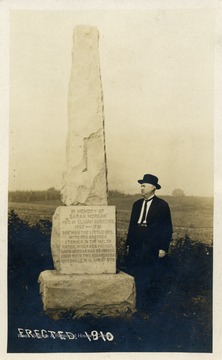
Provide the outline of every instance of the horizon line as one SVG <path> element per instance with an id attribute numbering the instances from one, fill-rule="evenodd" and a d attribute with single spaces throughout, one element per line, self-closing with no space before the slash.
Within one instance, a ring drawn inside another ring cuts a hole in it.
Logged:
<path id="1" fill-rule="evenodd" d="M 8 190 L 8 195 L 9 193 L 22 192 L 30 192 L 28 193 L 35 192 L 46 192 L 52 189 L 55 191 L 56 191 L 60 192 L 60 189 L 57 189 L 53 187 L 51 187 L 47 189 L 31 190 Z M 214 195 L 186 195 L 186 194 L 179 196 L 174 195 L 170 194 L 162 194 L 159 196 L 163 196 L 178 197 L 199 197 L 214 198 Z M 112 191 L 120 194 L 126 196 L 142 196 L 139 192 L 137 193 L 128 193 L 120 190 L 114 189 L 110 189 L 109 188 L 108 193 Z"/>

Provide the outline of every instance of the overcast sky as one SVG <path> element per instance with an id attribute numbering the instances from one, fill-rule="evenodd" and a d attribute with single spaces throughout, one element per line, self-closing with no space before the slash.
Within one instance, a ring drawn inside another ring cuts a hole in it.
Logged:
<path id="1" fill-rule="evenodd" d="M 104 98 L 105 126 L 109 188 L 131 193 L 139 192 L 138 180 L 147 172 L 157 175 L 162 188 L 158 194 L 171 194 L 174 188 L 182 188 L 186 195 L 213 196 L 213 127 L 214 105 L 214 14 L 212 9 L 172 10 L 138 10 L 53 11 L 11 11 L 10 24 L 10 153 L 9 190 L 37 190 L 52 187 L 61 188 L 65 159 L 65 148 L 68 121 L 67 114 L 67 104 L 68 86 L 71 67 L 72 38 L 74 26 L 81 24 L 96 26 L 100 34 L 100 62 Z"/>

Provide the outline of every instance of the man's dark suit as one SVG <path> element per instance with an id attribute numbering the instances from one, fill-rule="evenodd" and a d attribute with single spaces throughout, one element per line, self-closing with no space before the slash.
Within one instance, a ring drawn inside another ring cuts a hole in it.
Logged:
<path id="1" fill-rule="evenodd" d="M 158 271 L 159 262 L 158 255 L 160 249 L 167 251 L 172 237 L 172 224 L 170 210 L 168 204 L 164 200 L 154 196 L 147 215 L 147 227 L 141 227 L 138 223 L 143 202 L 143 199 L 136 201 L 133 205 L 131 216 L 126 244 L 128 248 L 127 264 L 128 272 L 135 277 L 137 289 L 137 297 L 140 302 L 139 296 L 145 291 L 143 290 L 149 287 L 151 282 L 154 281 L 156 274 Z"/>

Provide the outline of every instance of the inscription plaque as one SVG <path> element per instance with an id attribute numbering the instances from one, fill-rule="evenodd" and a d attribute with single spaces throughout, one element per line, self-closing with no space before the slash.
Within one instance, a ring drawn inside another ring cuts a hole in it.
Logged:
<path id="1" fill-rule="evenodd" d="M 59 246 L 57 246 L 57 263 L 59 263 L 59 270 L 61 274 L 93 274 L 116 273 L 116 240 L 115 207 L 113 206 L 67 206 L 58 208 L 59 214 L 55 214 L 55 218 L 57 218 L 57 225 L 59 219 Z"/>

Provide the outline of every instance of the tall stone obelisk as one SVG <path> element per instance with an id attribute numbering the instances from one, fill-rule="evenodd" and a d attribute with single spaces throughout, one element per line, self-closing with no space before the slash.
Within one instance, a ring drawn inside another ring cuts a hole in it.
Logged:
<path id="1" fill-rule="evenodd" d="M 68 104 L 68 131 L 66 153 L 67 158 L 62 191 L 62 198 L 64 205 L 57 208 L 53 217 L 51 240 L 51 248 L 54 266 L 55 270 L 47 270 L 42 272 L 39 277 L 40 287 L 44 310 L 48 312 L 60 312 L 68 309 L 79 315 L 90 314 L 94 316 L 128 316 L 135 311 L 135 287 L 134 278 L 122 272 L 116 271 L 116 217 L 115 206 L 107 206 L 107 180 L 105 146 L 103 101 L 99 61 L 98 32 L 96 28 L 87 26 L 76 26 L 73 38 L 72 69 L 69 87 Z"/>
<path id="2" fill-rule="evenodd" d="M 98 31 L 95 27 L 85 26 L 77 26 L 74 31 L 73 40 L 72 67 L 69 87 L 68 102 L 68 132 L 66 150 L 66 169 L 64 175 L 64 184 L 62 190 L 62 200 L 67 205 L 107 205 L 107 180 L 105 150 L 104 123 L 104 115 L 103 98 L 100 69 L 99 52 L 99 35 Z"/>

